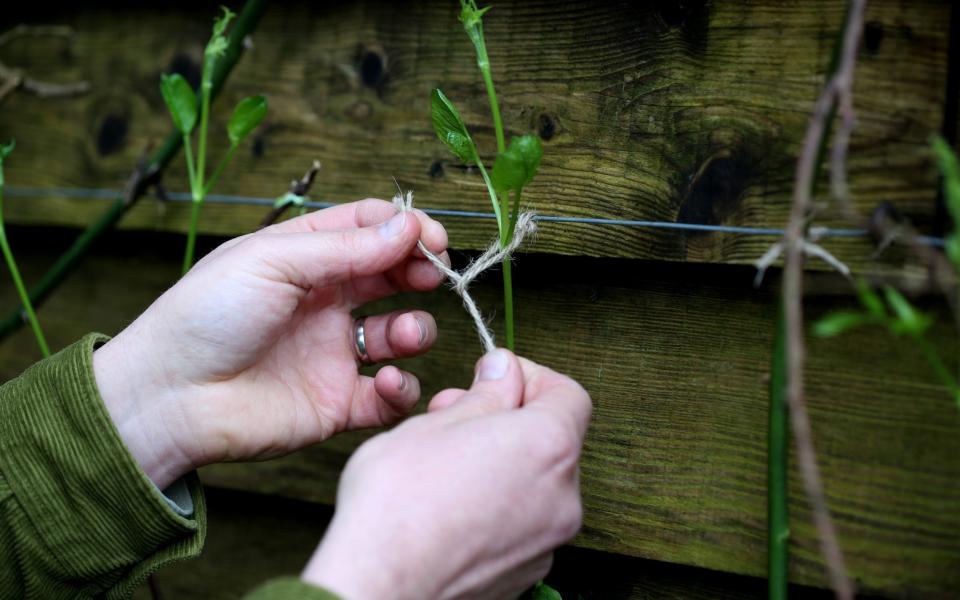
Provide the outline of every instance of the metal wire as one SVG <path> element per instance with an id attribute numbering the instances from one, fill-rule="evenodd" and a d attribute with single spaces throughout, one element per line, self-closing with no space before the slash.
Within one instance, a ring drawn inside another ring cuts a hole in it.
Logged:
<path id="1" fill-rule="evenodd" d="M 535 219 L 539 222 L 582 224 L 721 233 L 775 237 L 784 236 L 784 228 L 774 228 L 682 223 L 662 221 L 618 219 L 538 214 Z M 85 199 L 116 199 L 122 195 L 121 191 L 101 188 L 34 187 L 6 186 L 4 191 L 9 197 L 32 198 L 41 198 L 54 196 Z M 209 194 L 204 202 L 216 204 L 273 207 L 276 199 L 219 194 Z M 489 212 L 425 208 L 420 210 L 432 216 L 464 218 L 495 219 L 495 213 Z M 826 238 L 853 238 L 868 237 L 871 233 L 865 229 L 851 228 L 818 228 L 818 236 Z M 913 239 L 918 243 L 935 247 L 943 247 L 945 240 L 933 236 L 919 235 Z M 165 199 L 175 202 L 191 202 L 190 194 L 182 192 L 166 192 Z M 339 203 L 323 201 L 305 201 L 302 206 L 313 209 L 329 208 Z"/>

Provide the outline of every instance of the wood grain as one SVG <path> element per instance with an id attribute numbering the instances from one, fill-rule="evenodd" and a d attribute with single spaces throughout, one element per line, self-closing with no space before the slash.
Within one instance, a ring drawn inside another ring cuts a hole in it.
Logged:
<path id="1" fill-rule="evenodd" d="M 842 4 L 825 0 L 733 2 L 589 3 L 503 0 L 487 16 L 486 33 L 506 127 L 513 134 L 536 132 L 544 139 L 545 153 L 540 173 L 524 196 L 529 206 L 545 214 L 756 226 L 785 224 L 794 157 L 842 15 Z M 316 157 L 325 163 L 315 195 L 335 201 L 394 194 L 393 178 L 415 191 L 421 207 L 490 210 L 478 172 L 458 166 L 430 131 L 429 90 L 439 85 L 456 102 L 490 163 L 493 144 L 486 99 L 470 45 L 456 20 L 456 3 L 417 1 L 384 4 L 370 0 L 358 3 L 280 3 L 272 7 L 215 110 L 213 156 L 222 152 L 222 126 L 231 105 L 244 95 L 264 92 L 272 104 L 267 122 L 243 149 L 218 192 L 273 198 Z M 85 6 L 84 11 L 42 15 L 73 24 L 78 32 L 74 44 L 20 42 L 0 52 L 0 58 L 49 79 L 86 78 L 95 86 L 90 96 L 66 100 L 40 100 L 20 94 L 8 99 L 0 113 L 0 136 L 17 138 L 18 150 L 8 167 L 8 183 L 25 186 L 120 187 L 140 152 L 165 133 L 169 124 L 157 88 L 159 72 L 172 69 L 195 75 L 213 6 L 202 2 L 194 11 Z M 880 0 L 869 5 L 870 30 L 858 61 L 856 91 L 858 126 L 851 145 L 851 181 L 856 207 L 866 215 L 881 201 L 890 201 L 922 227 L 929 226 L 937 182 L 926 139 L 941 128 L 950 4 L 938 1 Z M 544 225 L 534 248 L 537 252 L 707 262 L 750 262 L 763 253 L 772 239 L 591 225 Z M 10 219 L 22 223 L 87 224 L 103 203 L 55 197 L 7 202 Z M 123 222 L 128 228 L 185 230 L 188 208 L 145 202 Z M 260 217 L 260 209 L 209 205 L 201 227 L 212 234 L 247 232 Z M 494 231 L 490 222 L 450 220 L 451 238 L 457 248 L 483 248 Z M 828 246 L 855 266 L 863 266 L 870 250 L 864 241 L 837 240 Z M 178 164 L 166 178 L 169 189 L 185 190 L 184 168 Z M 841 224 L 827 212 L 822 222 Z"/>
<path id="2" fill-rule="evenodd" d="M 207 487 L 209 533 L 206 548 L 198 559 L 164 568 L 157 575 L 165 597 L 187 600 L 230 600 L 238 598 L 269 578 L 299 573 L 310 556 L 323 532 L 331 511 L 329 507 L 284 499 Z M 556 553 L 553 570 L 546 580 L 561 592 L 564 598 L 591 600 L 625 600 L 672 597 L 678 598 L 741 599 L 758 597 L 766 587 L 762 580 L 581 549 L 566 547 Z M 796 587 L 793 591 L 806 597 L 829 597 L 825 591 Z M 145 585 L 135 596 L 134 600 L 151 600 Z"/>
<path id="3" fill-rule="evenodd" d="M 576 377 L 591 392 L 596 410 L 581 464 L 586 525 L 574 544 L 580 547 L 746 575 L 763 576 L 765 565 L 766 382 L 774 307 L 770 288 L 753 291 L 751 269 L 736 267 L 659 266 L 646 263 L 524 256 L 516 263 L 519 352 Z M 872 328 L 829 340 L 810 339 L 809 404 L 827 491 L 851 570 L 864 590 L 894 597 L 951 597 L 960 592 L 960 458 L 960 415 L 915 348 Z M 176 237 L 118 234 L 76 274 L 39 314 L 53 347 L 61 347 L 90 329 L 116 333 L 176 278 L 180 245 Z M 364 435 L 351 433 L 285 459 L 250 465 L 222 465 L 203 471 L 209 484 L 324 503 L 333 502 L 337 471 Z M 455 296 L 441 291 L 369 307 L 368 313 L 398 305 L 425 307 L 437 316 L 442 336 L 429 357 L 409 361 L 406 366 L 421 377 L 426 396 L 443 387 L 468 385 L 480 347 Z M 791 482 L 793 582 L 822 586 L 822 568 L 798 478 Z M 23 331 L 0 346 L 0 375 L 8 378 L 37 358 L 29 332 Z M 13 240 L 22 250 L 25 276 L 29 282 L 52 256 L 52 250 L 39 252 L 40 237 L 27 231 Z M 477 287 L 479 304 L 488 313 L 499 312 L 498 277 L 493 273 Z M 952 365 L 956 358 L 955 335 L 943 319 L 933 338 Z M 808 302 L 812 318 L 842 303 L 825 297 Z M 12 286 L 2 286 L 0 309 L 14 306 Z"/>

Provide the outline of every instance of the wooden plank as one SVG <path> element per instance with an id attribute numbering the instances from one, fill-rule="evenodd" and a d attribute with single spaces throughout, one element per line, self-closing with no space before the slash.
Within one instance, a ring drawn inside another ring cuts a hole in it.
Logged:
<path id="1" fill-rule="evenodd" d="M 301 570 L 318 542 L 331 512 L 329 507 L 284 499 L 207 487 L 209 530 L 206 548 L 198 559 L 163 569 L 158 574 L 159 585 L 165 597 L 181 599 L 225 600 L 238 598 L 263 581 L 282 574 L 296 574 Z M 759 597 L 767 585 L 762 580 L 569 547 L 564 547 L 556 553 L 553 570 L 546 580 L 562 592 L 564 598 L 591 600 L 621 600 L 672 597 L 681 598 L 742 599 Z M 135 600 L 150 600 L 145 586 L 134 596 Z M 808 597 L 817 590 L 796 587 L 794 591 Z M 821 590 L 818 596 L 827 597 Z"/>
<path id="2" fill-rule="evenodd" d="M 774 304 L 771 288 L 752 290 L 752 270 L 738 267 L 659 266 L 630 261 L 604 261 L 523 256 L 516 265 L 519 352 L 576 377 L 590 391 L 596 407 L 582 462 L 585 524 L 576 546 L 760 577 L 765 571 L 766 390 Z M 876 329 L 866 329 L 832 340 L 810 340 L 809 403 L 825 482 L 851 572 L 865 590 L 895 597 L 947 597 L 960 593 L 960 512 L 960 415 L 915 348 Z M 180 245 L 177 237 L 118 234 L 108 242 L 113 255 L 95 254 L 40 313 L 52 346 L 59 347 L 92 329 L 113 333 L 126 324 L 176 277 Z M 281 460 L 251 465 L 223 465 L 203 471 L 207 483 L 324 503 L 333 502 L 337 471 L 363 435 L 342 435 L 318 447 Z M 388 303 L 424 307 L 437 315 L 442 336 L 430 356 L 406 363 L 422 379 L 425 396 L 445 387 L 467 385 L 480 347 L 455 296 L 441 291 Z M 823 570 L 799 480 L 792 477 L 793 582 L 822 586 Z M 13 239 L 21 251 L 28 282 L 48 262 L 58 241 L 27 230 Z M 36 358 L 28 331 L 0 345 L 0 376 L 10 377 Z M 489 313 L 499 310 L 498 277 L 493 273 L 477 289 L 479 304 Z M 932 339 L 954 365 L 956 336 L 943 315 Z M 808 301 L 812 319 L 839 304 L 835 297 Z M 2 287 L 0 309 L 14 306 L 12 289 Z"/>
<path id="3" fill-rule="evenodd" d="M 844 7 L 828 0 L 666 3 L 502 1 L 488 15 L 487 35 L 505 121 L 510 133 L 538 132 L 545 142 L 544 166 L 525 196 L 526 203 L 545 214 L 770 227 L 785 224 L 794 158 Z M 272 103 L 268 121 L 238 156 L 219 192 L 273 198 L 316 157 L 326 165 L 315 194 L 335 201 L 394 194 L 393 177 L 416 192 L 421 207 L 490 210 L 478 172 L 456 165 L 432 133 L 429 118 L 429 90 L 439 85 L 457 102 L 489 161 L 493 157 L 487 103 L 469 44 L 456 19 L 457 5 L 449 2 L 358 3 L 285 3 L 271 8 L 255 38 L 255 50 L 241 61 L 214 116 L 214 157 L 222 151 L 222 125 L 229 106 L 246 94 L 265 92 Z M 120 188 L 141 150 L 167 132 L 167 118 L 157 88 L 158 73 L 171 68 L 194 74 L 213 6 L 203 2 L 194 12 L 91 6 L 41 16 L 73 24 L 79 33 L 70 48 L 45 40 L 18 43 L 0 53 L 2 59 L 51 79 L 88 78 L 96 88 L 89 96 L 67 100 L 40 100 L 19 94 L 6 101 L 0 117 L 0 135 L 18 139 L 18 152 L 8 166 L 8 183 L 23 186 Z M 926 140 L 942 123 L 950 3 L 936 1 L 880 0 L 868 5 L 869 32 L 857 68 L 856 101 L 859 124 L 851 145 L 850 175 L 856 207 L 866 215 L 881 201 L 890 201 L 921 226 L 929 225 L 937 181 Z M 591 225 L 545 224 L 534 247 L 537 252 L 712 262 L 748 263 L 763 253 L 772 239 Z M 55 195 L 46 200 L 10 200 L 7 213 L 15 222 L 83 225 L 103 206 Z M 206 232 L 232 234 L 247 231 L 259 219 L 260 209 L 209 205 L 201 223 Z M 162 208 L 147 201 L 124 221 L 125 228 L 184 230 L 188 209 L 181 205 Z M 452 242 L 459 248 L 482 248 L 494 231 L 488 222 L 450 220 Z M 866 242 L 835 240 L 828 246 L 855 266 L 865 265 Z M 184 168 L 177 164 L 167 179 L 169 189 L 185 190 Z M 841 223 L 826 213 L 823 223 Z"/>

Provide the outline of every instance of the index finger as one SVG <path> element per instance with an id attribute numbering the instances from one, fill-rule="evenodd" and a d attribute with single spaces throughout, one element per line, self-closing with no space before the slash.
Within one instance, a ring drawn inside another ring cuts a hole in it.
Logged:
<path id="1" fill-rule="evenodd" d="M 301 233 L 335 229 L 346 229 L 370 226 L 384 222 L 396 214 L 397 210 L 390 202 L 378 199 L 369 198 L 362 200 L 340 204 L 312 212 L 271 225 L 263 230 L 275 233 Z"/>
<path id="2" fill-rule="evenodd" d="M 397 213 L 397 208 L 390 202 L 378 199 L 369 198 L 363 200 L 336 205 L 328 208 L 308 213 L 267 227 L 262 231 L 276 233 L 302 233 L 336 229 L 346 229 L 367 227 L 385 222 Z M 432 253 L 439 254 L 447 249 L 448 240 L 445 228 L 438 222 L 416 208 L 413 212 L 421 223 L 421 240 Z"/>

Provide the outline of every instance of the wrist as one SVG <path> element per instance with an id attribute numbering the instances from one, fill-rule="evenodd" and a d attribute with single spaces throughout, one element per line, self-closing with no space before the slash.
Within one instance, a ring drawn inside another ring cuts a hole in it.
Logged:
<path id="1" fill-rule="evenodd" d="M 374 532 L 353 528 L 343 536 L 335 518 L 319 546 L 300 576 L 303 581 L 334 593 L 346 600 L 357 600 L 374 597 L 380 600 L 400 600 L 414 597 L 403 593 L 403 582 L 397 573 L 392 572 L 385 557 L 379 556 L 380 552 L 402 553 L 400 548 L 378 548 L 373 541 Z"/>
<path id="2" fill-rule="evenodd" d="M 130 328 L 94 351 L 93 358 L 94 375 L 101 398 L 123 442 L 142 470 L 162 490 L 184 475 L 196 469 L 199 465 L 179 440 L 188 425 L 179 410 L 179 404 L 176 390 L 164 384 L 161 379 L 151 373 L 149 362 L 128 344 L 127 331 L 137 327 L 135 322 Z M 141 348 L 145 342 L 135 335 Z"/>

